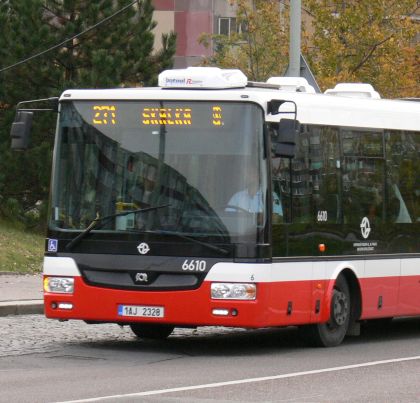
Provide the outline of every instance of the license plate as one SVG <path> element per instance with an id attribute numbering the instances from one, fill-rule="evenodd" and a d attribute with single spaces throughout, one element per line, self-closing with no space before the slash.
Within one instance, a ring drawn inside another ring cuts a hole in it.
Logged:
<path id="1" fill-rule="evenodd" d="M 147 317 L 164 318 L 164 307 L 156 306 L 148 306 L 126 305 L 118 305 L 118 315 L 128 317 Z"/>

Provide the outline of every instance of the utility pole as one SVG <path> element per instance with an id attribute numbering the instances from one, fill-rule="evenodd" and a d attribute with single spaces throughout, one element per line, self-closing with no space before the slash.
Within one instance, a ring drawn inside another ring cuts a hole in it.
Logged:
<path id="1" fill-rule="evenodd" d="M 285 76 L 292 77 L 302 77 L 306 79 L 310 85 L 312 85 L 317 93 L 322 93 L 311 70 L 303 55 L 301 55 L 301 0 L 290 0 L 290 27 L 289 50 L 289 65 L 285 74 Z"/>
<path id="2" fill-rule="evenodd" d="M 289 63 L 288 76 L 293 77 L 300 77 L 301 75 L 300 66 L 301 68 L 301 31 L 301 0 L 290 0 L 290 29 L 289 52 Z"/>

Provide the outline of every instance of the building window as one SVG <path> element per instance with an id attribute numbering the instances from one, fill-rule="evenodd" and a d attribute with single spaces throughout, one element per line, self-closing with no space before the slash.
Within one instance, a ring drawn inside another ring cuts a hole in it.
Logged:
<path id="1" fill-rule="evenodd" d="M 236 28 L 236 18 L 232 17 L 220 17 L 218 20 L 218 34 L 220 35 L 224 35 L 229 36 L 237 31 Z"/>

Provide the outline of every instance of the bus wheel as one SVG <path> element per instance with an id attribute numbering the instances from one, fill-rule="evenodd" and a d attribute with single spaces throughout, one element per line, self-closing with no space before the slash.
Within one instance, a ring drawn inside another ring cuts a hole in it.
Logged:
<path id="1" fill-rule="evenodd" d="M 349 327 L 351 312 L 351 298 L 348 284 L 344 276 L 340 275 L 337 279 L 334 286 L 333 295 L 331 303 L 331 309 L 330 318 L 328 322 L 320 324 L 316 324 L 305 327 L 304 332 L 305 336 L 308 337 L 311 344 L 316 346 L 325 347 L 333 347 L 339 345 L 343 340 Z"/>
<path id="2" fill-rule="evenodd" d="M 143 323 L 139 324 L 137 323 L 133 323 L 129 325 L 131 329 L 136 336 L 143 339 L 147 339 L 162 340 L 167 338 L 171 334 L 174 329 L 174 326 L 163 324 L 149 324 Z"/>

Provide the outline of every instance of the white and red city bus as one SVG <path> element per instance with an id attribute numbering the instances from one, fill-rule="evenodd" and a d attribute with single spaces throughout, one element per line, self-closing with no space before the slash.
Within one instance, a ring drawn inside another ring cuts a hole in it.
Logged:
<path id="1" fill-rule="evenodd" d="M 314 344 L 324 346 L 337 346 L 347 334 L 355 334 L 361 320 L 420 315 L 420 102 L 383 99 L 367 84 L 341 84 L 323 94 L 316 94 L 304 79 L 274 78 L 263 84 L 249 82 L 240 71 L 207 68 L 164 71 L 159 77 L 159 87 L 103 90 L 67 90 L 60 96 L 58 125 L 54 152 L 50 216 L 44 264 L 45 315 L 58 320 L 79 319 L 91 323 L 111 322 L 129 326 L 138 337 L 165 338 L 177 327 L 218 326 L 254 328 L 299 325 Z"/>

